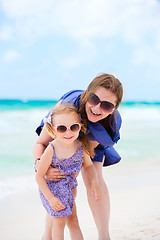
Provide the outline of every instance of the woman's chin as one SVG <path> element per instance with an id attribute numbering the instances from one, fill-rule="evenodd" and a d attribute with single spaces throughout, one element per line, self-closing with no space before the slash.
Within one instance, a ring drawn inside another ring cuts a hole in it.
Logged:
<path id="1" fill-rule="evenodd" d="M 97 116 L 90 111 L 89 111 L 87 115 L 89 121 L 93 122 L 97 122 L 102 119 L 102 116 Z"/>

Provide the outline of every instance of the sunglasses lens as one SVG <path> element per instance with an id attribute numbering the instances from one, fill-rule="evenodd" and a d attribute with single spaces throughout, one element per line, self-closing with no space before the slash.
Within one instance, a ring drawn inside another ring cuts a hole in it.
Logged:
<path id="1" fill-rule="evenodd" d="M 114 105 L 112 103 L 104 101 L 105 102 L 101 102 L 101 109 L 105 112 L 110 112 L 114 109 Z"/>
<path id="2" fill-rule="evenodd" d="M 97 105 L 99 103 L 99 99 L 95 94 L 91 94 L 88 100 L 89 104 L 93 105 Z"/>
<path id="3" fill-rule="evenodd" d="M 70 129 L 72 132 L 76 132 L 80 130 L 80 125 L 78 124 L 73 124 L 70 128 Z"/>
<path id="4" fill-rule="evenodd" d="M 98 96 L 97 95 L 93 93 L 94 94 L 91 94 L 88 100 L 88 103 L 92 105 L 96 105 L 100 102 L 100 106 L 103 111 L 106 112 L 111 112 L 114 108 L 115 107 L 112 103 L 105 101 L 100 101 L 100 100 Z"/>
<path id="5" fill-rule="evenodd" d="M 59 125 L 58 127 L 57 125 L 57 132 L 60 133 L 64 133 L 67 129 L 67 127 L 63 125 Z"/>
<path id="6" fill-rule="evenodd" d="M 56 127 L 56 131 L 59 133 L 65 133 L 67 131 L 67 127 L 64 125 L 59 125 Z M 80 124 L 76 123 L 70 126 L 70 130 L 73 132 L 76 132 L 80 130 Z"/>

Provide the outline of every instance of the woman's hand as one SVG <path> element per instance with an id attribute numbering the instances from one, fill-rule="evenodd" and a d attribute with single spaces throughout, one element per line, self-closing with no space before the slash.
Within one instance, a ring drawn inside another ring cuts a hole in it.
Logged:
<path id="1" fill-rule="evenodd" d="M 91 141 L 90 139 L 90 143 L 93 148 L 95 148 L 100 144 L 96 141 Z"/>
<path id="2" fill-rule="evenodd" d="M 96 201 L 99 201 L 102 197 L 102 195 L 101 190 L 98 183 L 97 184 L 97 180 L 96 182 L 92 183 L 91 188 L 91 195 L 94 196 Z"/>
<path id="3" fill-rule="evenodd" d="M 44 177 L 48 180 L 55 181 L 60 181 L 61 179 L 67 177 L 64 175 L 68 175 L 67 174 L 60 172 L 58 168 L 49 167 L 48 172 L 47 170 L 46 177 Z"/>
<path id="4" fill-rule="evenodd" d="M 55 197 L 52 197 L 49 201 L 50 204 L 54 211 L 59 211 L 65 208 L 65 207 L 60 200 L 60 199 L 54 196 Z"/>

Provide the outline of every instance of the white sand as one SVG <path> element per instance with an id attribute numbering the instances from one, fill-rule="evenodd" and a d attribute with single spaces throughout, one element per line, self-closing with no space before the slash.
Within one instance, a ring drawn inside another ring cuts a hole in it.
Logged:
<path id="1" fill-rule="evenodd" d="M 114 240 L 160 240 L 160 209 L 159 205 L 160 201 L 160 164 L 158 160 L 153 162 L 141 163 L 125 165 L 120 163 L 114 166 L 103 169 L 104 177 L 110 192 L 111 206 L 111 215 L 110 228 L 111 238 Z M 40 240 L 44 229 L 45 210 L 41 204 L 36 185 L 33 178 L 33 183 L 34 187 L 21 193 L 13 194 L 0 200 L 0 240 Z M 79 183 L 77 201 L 79 221 L 84 235 L 84 240 L 97 240 L 97 231 L 88 205 L 83 182 L 80 175 L 78 179 Z M 70 239 L 68 231 L 66 228 L 65 235 L 66 240 Z"/>

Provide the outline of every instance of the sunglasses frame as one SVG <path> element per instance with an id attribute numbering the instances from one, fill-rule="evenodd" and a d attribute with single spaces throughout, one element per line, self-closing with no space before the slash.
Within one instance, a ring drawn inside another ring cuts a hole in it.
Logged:
<path id="1" fill-rule="evenodd" d="M 58 133 L 64 133 L 68 130 L 69 130 L 73 133 L 75 133 L 81 130 L 81 124 L 79 123 L 73 123 L 73 124 L 69 126 L 64 126 L 66 125 L 61 124 L 54 126 L 55 131 Z M 60 132 L 56 129 L 60 126 L 62 126 L 66 128 L 67 129 L 63 132 Z M 76 131 L 72 131 L 71 128 L 73 125 L 78 125 L 79 127 L 80 128 Z"/>
<path id="2" fill-rule="evenodd" d="M 95 106 L 99 104 L 100 102 L 100 107 L 102 110 L 102 111 L 106 112 L 110 112 L 114 110 L 116 106 L 115 107 L 113 103 L 106 101 L 101 101 L 98 96 L 94 93 L 93 93 L 89 96 L 88 101 L 88 103 Z M 93 104 L 95 103 L 90 103 L 90 100 L 89 100 L 93 95 L 96 96 L 97 100 L 97 103 Z M 109 105 L 107 106 L 111 105 L 109 106 L 114 106 L 112 107 L 109 109 L 108 110 L 103 107 L 103 103 L 105 103 Z"/>

